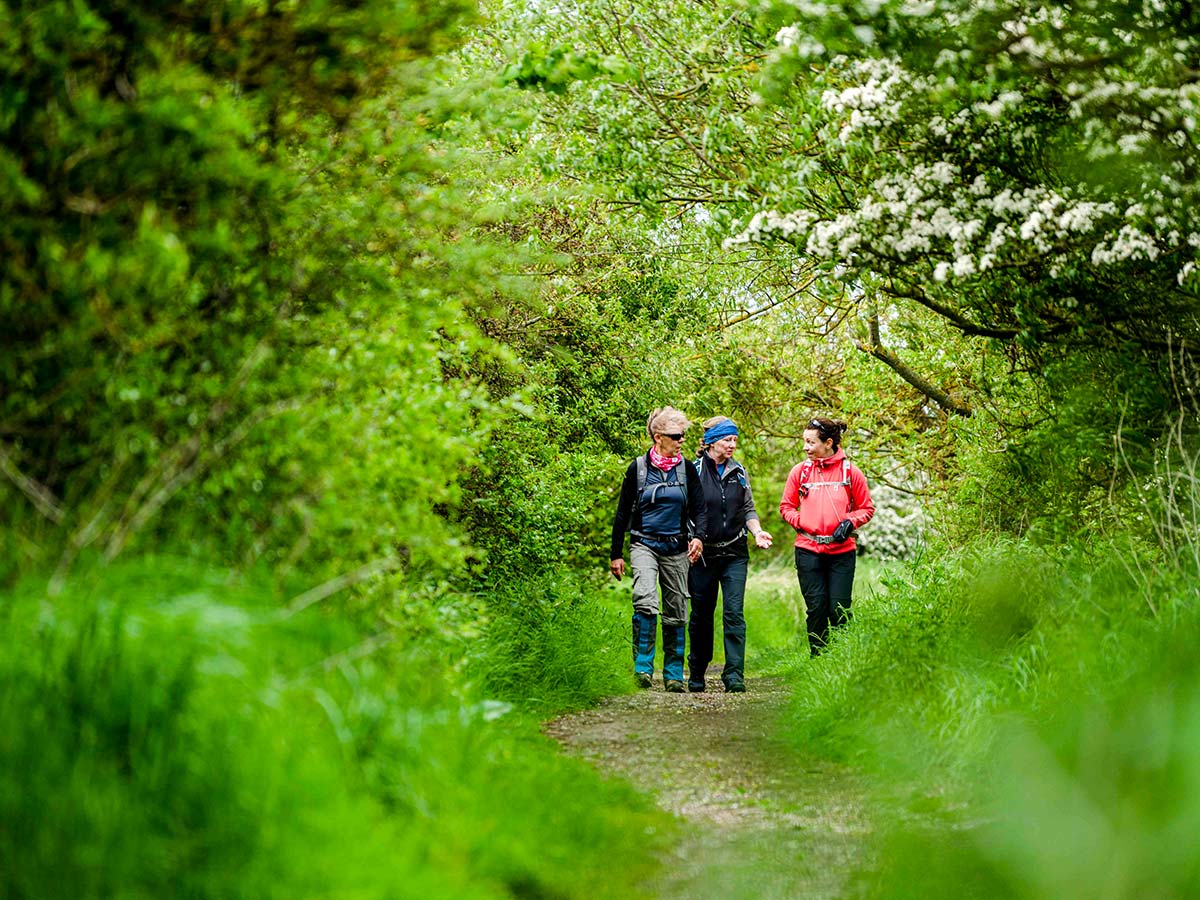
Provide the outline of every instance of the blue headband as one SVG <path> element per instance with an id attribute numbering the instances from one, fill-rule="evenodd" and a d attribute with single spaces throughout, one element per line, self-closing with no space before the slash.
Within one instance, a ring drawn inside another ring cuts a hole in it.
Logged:
<path id="1" fill-rule="evenodd" d="M 738 429 L 736 425 L 733 421 L 724 421 L 706 430 L 703 435 L 703 444 L 710 445 L 724 437 L 738 435 Z"/>

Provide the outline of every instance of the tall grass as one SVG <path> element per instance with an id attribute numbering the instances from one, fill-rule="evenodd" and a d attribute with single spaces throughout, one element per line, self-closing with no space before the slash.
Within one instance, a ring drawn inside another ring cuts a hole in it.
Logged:
<path id="1" fill-rule="evenodd" d="M 1200 612 L 1195 601 L 1200 574 L 1192 515 L 1196 494 L 1195 468 L 1176 465 L 1137 485 L 1137 495 L 1123 498 L 1126 527 L 1085 543 L 1046 546 L 1027 541 L 989 542 L 928 558 L 884 578 L 882 591 L 860 604 L 854 624 L 839 630 L 827 655 L 799 667 L 789 726 L 792 739 L 836 759 L 851 760 L 874 775 L 881 788 L 880 865 L 861 877 L 858 893 L 881 897 L 1200 897 L 1200 868 L 1194 845 L 1200 826 Z"/>
<path id="2" fill-rule="evenodd" d="M 627 595 L 628 581 L 603 590 L 561 569 L 553 572 L 517 580 L 497 589 L 486 599 L 490 617 L 480 641 L 468 654 L 467 673 L 487 695 L 518 703 L 526 710 L 545 715 L 561 709 L 588 705 L 601 697 L 632 689 L 631 668 L 630 602 Z"/>
<path id="3" fill-rule="evenodd" d="M 747 673 L 753 675 L 793 675 L 809 658 L 805 604 L 800 590 L 791 552 L 777 555 L 768 564 L 758 564 L 752 559 L 745 600 L 745 614 L 747 621 Z M 853 601 L 856 610 L 863 604 L 872 605 L 879 592 L 882 581 L 898 563 L 885 563 L 875 558 L 863 556 L 857 560 Z M 721 610 L 718 604 L 715 626 L 717 659 L 721 661 L 720 618 Z"/>
<path id="4" fill-rule="evenodd" d="M 459 690 L 434 653 L 418 645 L 379 644 L 371 655 L 338 652 L 362 644 L 360 634 L 317 608 L 285 619 L 260 587 L 229 585 L 225 573 L 211 573 L 171 560 L 151 559 L 71 581 L 51 604 L 39 584 L 24 583 L 0 598 L 0 896 L 13 898 L 186 897 L 576 897 L 636 895 L 651 851 L 665 840 L 669 823 L 630 789 L 602 781 L 582 764 L 560 757 L 530 722 L 501 704 Z"/>

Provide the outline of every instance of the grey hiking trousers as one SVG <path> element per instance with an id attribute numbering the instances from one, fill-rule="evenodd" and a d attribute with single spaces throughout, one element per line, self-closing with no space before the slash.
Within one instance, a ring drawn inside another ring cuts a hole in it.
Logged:
<path id="1" fill-rule="evenodd" d="M 686 551 L 671 555 L 659 553 L 643 544 L 635 543 L 630 546 L 630 555 L 633 579 L 633 607 L 635 612 L 650 615 L 660 615 L 659 584 L 662 590 L 661 615 L 663 625 L 686 625 L 688 617 L 687 605 L 688 599 L 687 582 L 690 565 Z"/>

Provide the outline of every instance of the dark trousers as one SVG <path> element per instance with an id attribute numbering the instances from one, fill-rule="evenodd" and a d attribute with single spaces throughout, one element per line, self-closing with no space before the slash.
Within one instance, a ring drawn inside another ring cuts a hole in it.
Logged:
<path id="1" fill-rule="evenodd" d="M 815 656 L 827 645 L 830 625 L 839 625 L 850 620 L 850 610 L 856 555 L 854 551 L 836 554 L 820 554 L 801 548 L 795 548 L 795 562 L 800 588 L 805 601 L 807 626 L 811 653 Z"/>
<path id="2" fill-rule="evenodd" d="M 725 661 L 722 676 L 722 681 L 743 680 L 746 626 L 744 615 L 744 600 L 748 561 L 745 557 L 713 557 L 694 564 L 689 571 L 688 584 L 692 607 L 688 624 L 690 650 L 688 659 L 691 683 L 698 685 L 703 683 L 705 672 L 714 655 L 714 619 L 718 590 L 721 594 Z"/>

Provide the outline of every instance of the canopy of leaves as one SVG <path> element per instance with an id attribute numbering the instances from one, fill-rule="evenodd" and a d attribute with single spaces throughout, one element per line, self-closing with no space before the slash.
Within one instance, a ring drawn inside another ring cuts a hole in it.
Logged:
<path id="1" fill-rule="evenodd" d="M 834 4 L 789 2 L 646 4 L 626 10 L 584 0 L 548 13 L 535 5 L 495 4 L 497 55 L 533 33 L 522 60 L 544 48 L 624 59 L 621 80 L 595 73 L 543 100 L 544 116 L 529 128 L 544 172 L 606 183 L 619 205 L 699 216 L 710 239 L 708 259 L 727 263 L 730 274 L 713 291 L 716 310 L 744 307 L 754 322 L 738 342 L 791 340 L 799 352 L 766 358 L 777 408 L 789 397 L 808 395 L 811 407 L 839 410 L 870 435 L 928 434 L 909 449 L 905 469 L 954 456 L 952 433 L 993 444 L 1054 441 L 1050 431 L 1030 431 L 1038 421 L 1096 420 L 1092 410 L 1110 408 L 1112 386 L 1133 418 L 1158 421 L 1179 403 L 1168 374 L 1176 351 L 1191 355 L 1197 331 L 1190 259 L 1194 255 L 1190 144 L 1192 94 L 1186 29 L 1151 10 L 1111 11 L 1098 3 L 1033 14 L 1002 4 Z M 946 413 L 985 416 L 979 428 L 951 429 Z M 1121 86 L 1139 93 L 1130 111 L 1112 102 Z M 1047 377 L 1057 370 L 1085 376 L 1084 387 Z M 1084 451 L 1090 459 L 1104 452 L 1110 430 Z"/>
<path id="2" fill-rule="evenodd" d="M 476 417 L 485 400 L 468 382 L 446 378 L 441 359 L 447 348 L 476 339 L 458 314 L 461 303 L 496 292 L 485 243 L 456 239 L 473 218 L 452 180 L 453 148 L 433 147 L 437 125 L 454 114 L 456 100 L 434 90 L 430 58 L 457 42 L 468 9 L 451 0 L 433 3 L 262 3 L 0 5 L 0 244 L 6 263 L 0 275 L 0 326 L 7 337 L 0 359 L 0 464 L 3 468 L 4 558 L 14 565 L 55 559 L 63 572 L 87 546 L 113 557 L 134 540 L 201 543 L 240 563 L 344 569 L 375 557 L 403 567 L 413 554 L 436 569 L 459 558 L 429 515 L 436 506 L 456 503 L 460 470 L 487 431 Z"/>

